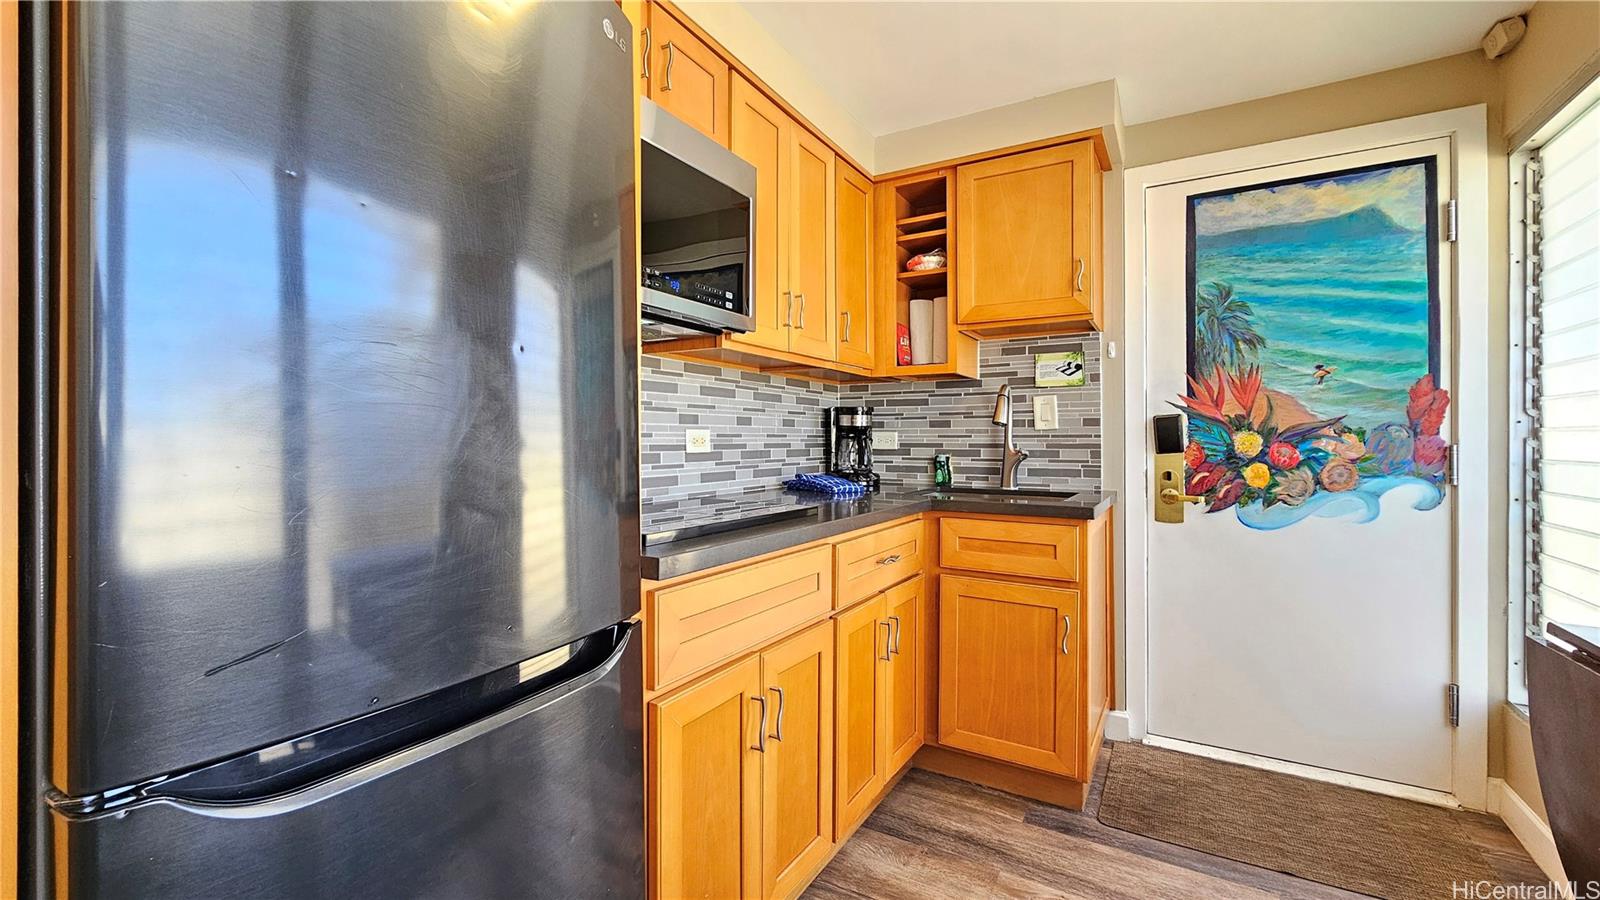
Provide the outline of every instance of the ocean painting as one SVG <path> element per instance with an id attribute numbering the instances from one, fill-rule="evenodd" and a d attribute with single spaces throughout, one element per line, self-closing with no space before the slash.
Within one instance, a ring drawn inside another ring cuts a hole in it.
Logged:
<path id="1" fill-rule="evenodd" d="M 1449 450 L 1441 432 L 1450 397 L 1441 387 L 1437 185 L 1434 159 L 1429 157 L 1190 196 L 1187 211 L 1188 395 L 1179 399 L 1189 416 L 1188 493 L 1204 496 L 1208 513 L 1233 509 L 1244 524 L 1261 529 L 1281 528 L 1315 514 L 1370 520 L 1378 514 L 1378 496 L 1408 486 L 1419 510 L 1438 506 Z"/>

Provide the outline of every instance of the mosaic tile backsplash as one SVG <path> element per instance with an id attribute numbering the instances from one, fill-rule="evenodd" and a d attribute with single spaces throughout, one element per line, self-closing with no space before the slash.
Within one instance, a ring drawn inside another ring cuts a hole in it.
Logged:
<path id="1" fill-rule="evenodd" d="M 997 485 L 1001 461 L 1001 429 L 990 422 L 996 392 L 1001 384 L 1011 384 L 1016 440 L 1030 455 L 1019 474 L 1021 485 L 1063 490 L 1097 491 L 1101 484 L 1101 343 L 1099 334 L 986 342 L 981 347 L 979 381 L 891 382 L 837 386 L 649 356 L 642 357 L 642 404 L 641 489 L 646 500 L 659 500 L 716 490 L 736 491 L 771 486 L 800 471 L 817 471 L 822 464 L 822 408 L 864 403 L 874 407 L 876 428 L 899 433 L 900 448 L 875 450 L 877 468 L 886 480 L 914 486 L 932 484 L 931 459 L 935 452 L 950 453 L 957 485 Z M 1086 385 L 1078 388 L 1034 388 L 1034 354 L 1081 350 L 1085 354 Z M 1059 428 L 1050 432 L 1033 430 L 1033 396 L 1045 392 L 1057 395 Z M 711 430 L 712 453 L 685 453 L 685 432 L 692 427 Z"/>

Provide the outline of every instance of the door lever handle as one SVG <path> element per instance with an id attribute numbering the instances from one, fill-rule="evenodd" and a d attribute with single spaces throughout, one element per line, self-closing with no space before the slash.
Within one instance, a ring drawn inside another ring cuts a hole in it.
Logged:
<path id="1" fill-rule="evenodd" d="M 1205 497 L 1183 493 L 1175 488 L 1165 488 L 1160 491 L 1160 497 L 1162 502 L 1170 504 L 1183 503 L 1199 503 L 1203 501 Z"/>

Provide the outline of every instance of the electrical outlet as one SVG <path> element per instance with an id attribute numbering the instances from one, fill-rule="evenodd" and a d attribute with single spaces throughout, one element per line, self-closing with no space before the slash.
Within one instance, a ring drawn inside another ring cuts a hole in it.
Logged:
<path id="1" fill-rule="evenodd" d="M 709 429 L 687 429 L 685 433 L 685 451 L 690 454 L 707 453 L 712 451 L 711 433 Z"/>
<path id="2" fill-rule="evenodd" d="M 1034 420 L 1034 429 L 1039 430 L 1056 430 L 1059 426 L 1057 397 L 1049 394 L 1036 394 L 1033 398 Z"/>
<path id="3" fill-rule="evenodd" d="M 872 446 L 874 450 L 896 449 L 900 448 L 898 432 L 875 430 L 872 435 Z"/>

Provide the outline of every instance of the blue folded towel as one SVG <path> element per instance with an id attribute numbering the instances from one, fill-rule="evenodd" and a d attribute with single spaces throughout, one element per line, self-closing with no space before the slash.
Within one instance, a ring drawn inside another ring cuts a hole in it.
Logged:
<path id="1" fill-rule="evenodd" d="M 784 483 L 785 487 L 792 490 L 822 493 L 838 498 L 853 498 L 865 495 L 868 490 L 866 486 L 841 477 L 819 473 L 800 473 Z"/>

